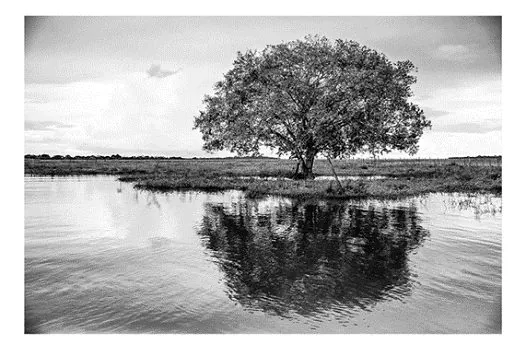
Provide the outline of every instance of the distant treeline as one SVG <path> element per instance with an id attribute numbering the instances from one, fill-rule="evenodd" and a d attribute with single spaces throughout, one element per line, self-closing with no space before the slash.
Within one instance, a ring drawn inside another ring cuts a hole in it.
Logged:
<path id="1" fill-rule="evenodd" d="M 199 158 L 197 157 L 187 158 L 176 156 L 167 157 L 163 156 L 146 156 L 142 155 L 138 156 L 123 156 L 116 154 L 110 156 L 98 155 L 76 156 L 64 155 L 66 156 L 59 155 L 39 154 L 41 155 L 27 154 L 23 157 L 26 159 L 55 160 L 105 160 L 109 159 L 114 160 L 177 160 L 200 159 L 276 159 L 278 158 L 259 156 L 261 157 L 236 157 L 214 158 L 213 157 L 207 158 Z"/>
<path id="2" fill-rule="evenodd" d="M 145 155 L 135 156 L 123 156 L 116 154 L 110 156 L 98 155 L 76 156 L 64 155 L 66 156 L 59 155 L 39 154 L 41 155 L 26 154 L 25 159 L 57 160 L 69 159 L 74 160 L 104 160 L 109 159 L 116 160 L 114 159 L 127 160 L 178 160 L 201 159 L 278 159 L 280 158 L 262 156 L 256 157 L 224 157 L 220 158 L 214 157 L 199 158 L 197 157 L 187 158 L 176 156 L 167 157 L 163 156 L 149 156 Z M 467 160 L 471 159 L 476 160 L 502 160 L 502 155 L 484 156 L 479 155 L 474 157 L 467 156 L 461 157 L 449 157 L 450 160 Z M 398 161 L 404 159 L 377 159 L 381 161 Z M 406 158 L 406 160 L 426 160 L 422 159 Z M 433 160 L 429 158 L 428 160 Z"/>
<path id="3" fill-rule="evenodd" d="M 502 156 L 501 155 L 487 156 L 483 156 L 479 155 L 475 157 L 465 156 L 467 157 L 450 157 L 447 159 L 461 159 L 459 160 L 466 159 L 497 159 L 501 160 L 502 158 Z"/>

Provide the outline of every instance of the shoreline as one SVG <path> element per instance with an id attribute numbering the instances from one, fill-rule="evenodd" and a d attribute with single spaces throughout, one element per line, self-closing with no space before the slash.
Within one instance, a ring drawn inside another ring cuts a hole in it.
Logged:
<path id="1" fill-rule="evenodd" d="M 444 181 L 396 179 L 370 180 L 358 180 L 342 181 L 345 193 L 336 193 L 335 180 L 324 180 L 320 181 L 314 180 L 273 180 L 231 181 L 208 179 L 201 179 L 197 181 L 182 178 L 166 179 L 138 179 L 123 177 L 118 177 L 120 181 L 135 183 L 134 188 L 156 192 L 170 192 L 182 190 L 197 190 L 209 192 L 232 190 L 239 190 L 245 192 L 249 197 L 254 198 L 266 196 L 279 196 L 296 199 L 399 199 L 432 193 L 450 193 L 485 194 L 502 195 L 501 191 L 497 189 L 487 189 L 460 182 L 448 183 Z"/>
<path id="2" fill-rule="evenodd" d="M 259 197 L 273 195 L 301 199 L 396 199 L 430 193 L 473 193 L 502 195 L 501 166 L 468 166 L 451 162 L 440 163 L 430 162 L 415 164 L 409 161 L 369 163 L 365 165 L 352 161 L 339 161 L 334 164 L 339 177 L 363 177 L 362 179 L 340 180 L 345 192 L 338 194 L 336 180 L 325 178 L 331 175 L 323 160 L 316 160 L 315 175 L 324 177 L 320 180 L 291 180 L 294 161 L 284 160 L 227 160 L 221 161 L 177 160 L 161 162 L 149 161 L 121 161 L 99 162 L 58 160 L 54 161 L 44 160 L 35 162 L 25 160 L 25 175 L 48 176 L 116 175 L 120 181 L 133 183 L 135 188 L 157 192 L 169 192 L 179 190 L 195 190 L 208 191 L 241 190 L 251 197 Z M 366 179 L 370 176 L 380 176 L 380 179 Z"/>

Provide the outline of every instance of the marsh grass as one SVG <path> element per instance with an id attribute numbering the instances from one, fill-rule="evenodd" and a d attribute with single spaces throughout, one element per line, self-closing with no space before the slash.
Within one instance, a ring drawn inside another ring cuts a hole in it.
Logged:
<path id="1" fill-rule="evenodd" d="M 290 160 L 270 159 L 223 159 L 153 160 L 49 160 L 25 159 L 25 173 L 29 175 L 49 175 L 53 176 L 76 175 L 118 175 L 121 181 L 132 182 L 138 188 L 156 191 L 168 191 L 188 189 L 211 191 L 219 191 L 234 189 L 246 191 L 249 196 L 279 195 L 298 198 L 397 198 L 433 192 L 441 192 L 490 193 L 501 194 L 501 166 L 470 166 L 453 162 L 438 163 L 434 162 L 390 161 L 371 162 L 364 164 L 360 161 L 333 161 L 335 169 L 339 176 L 370 176 L 379 175 L 387 178 L 371 180 L 342 180 L 344 192 L 338 191 L 334 180 L 291 180 L 296 163 Z M 314 170 L 316 176 L 328 176 L 332 175 L 328 162 L 324 160 L 316 160 Z"/>

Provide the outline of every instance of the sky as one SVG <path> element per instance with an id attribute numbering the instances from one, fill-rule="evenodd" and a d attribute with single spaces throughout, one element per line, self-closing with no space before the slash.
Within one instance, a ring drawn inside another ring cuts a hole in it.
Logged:
<path id="1" fill-rule="evenodd" d="M 413 102 L 419 105 L 434 125 L 421 137 L 418 158 L 435 157 L 497 155 L 502 154 L 501 17 L 25 17 L 25 153 L 38 154 L 86 155 L 91 154 L 152 155 L 192 157 L 231 156 L 227 151 L 211 153 L 203 151 L 200 132 L 193 129 L 193 120 L 203 108 L 202 102 L 204 95 L 213 93 L 213 86 L 231 67 L 237 52 L 304 38 L 307 34 L 317 34 L 333 39 L 349 39 L 382 52 L 392 61 L 409 60 L 416 64 L 418 81 L 413 87 Z M 392 153 L 390 157 L 407 156 L 400 153 Z"/>

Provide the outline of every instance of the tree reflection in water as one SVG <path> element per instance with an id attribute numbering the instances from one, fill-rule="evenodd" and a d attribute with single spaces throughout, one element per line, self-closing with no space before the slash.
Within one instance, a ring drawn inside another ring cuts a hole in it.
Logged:
<path id="1" fill-rule="evenodd" d="M 369 207 L 365 210 L 347 202 L 323 202 L 311 203 L 242 199 L 232 204 L 207 203 L 199 232 L 205 245 L 224 274 L 229 296 L 247 308 L 274 313 L 285 317 L 291 313 L 298 313 L 306 316 L 333 309 L 346 313 L 356 309 L 367 309 L 383 299 L 400 298 L 409 293 L 411 288 L 410 272 L 407 264 L 409 253 L 422 243 L 428 232 L 422 228 L 415 206 L 393 209 Z"/>

